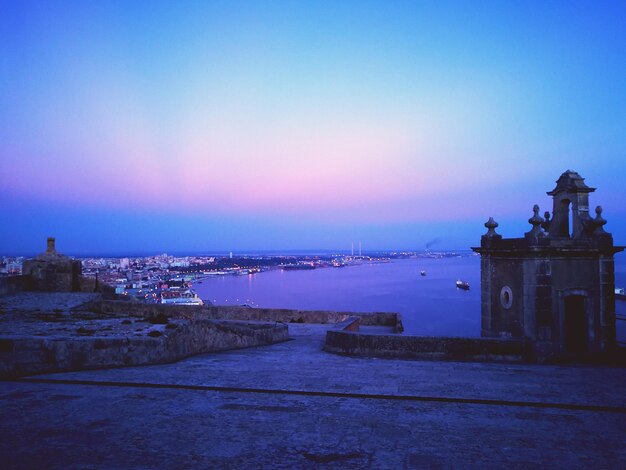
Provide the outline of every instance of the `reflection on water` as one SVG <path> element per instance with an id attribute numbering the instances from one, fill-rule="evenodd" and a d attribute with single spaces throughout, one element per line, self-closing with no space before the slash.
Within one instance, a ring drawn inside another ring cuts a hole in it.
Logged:
<path id="1" fill-rule="evenodd" d="M 260 307 L 349 311 L 363 312 L 384 311 L 402 313 L 406 334 L 462 336 L 480 336 L 480 259 L 476 255 L 459 258 L 394 260 L 388 263 L 367 264 L 342 268 L 328 268 L 303 271 L 285 271 L 277 270 L 249 276 L 227 276 L 213 277 L 193 286 L 201 298 L 210 300 L 218 305 L 248 304 Z M 626 264 L 618 255 L 616 263 L 616 285 L 626 287 Z M 618 337 L 626 342 L 626 321 L 618 321 Z M 468 281 L 472 288 L 468 291 L 457 289 L 454 282 L 459 279 Z M 619 315 L 626 316 L 626 302 L 618 301 L 616 307 Z M 420 270 L 426 270 L 427 276 L 420 276 Z"/>

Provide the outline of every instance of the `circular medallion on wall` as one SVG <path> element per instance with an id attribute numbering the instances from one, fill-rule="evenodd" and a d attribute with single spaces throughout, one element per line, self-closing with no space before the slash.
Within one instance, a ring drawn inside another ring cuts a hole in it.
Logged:
<path id="1" fill-rule="evenodd" d="M 500 296 L 500 300 L 501 304 L 504 309 L 508 309 L 511 308 L 513 300 L 513 294 L 511 289 L 509 286 L 505 286 L 501 288 Z"/>

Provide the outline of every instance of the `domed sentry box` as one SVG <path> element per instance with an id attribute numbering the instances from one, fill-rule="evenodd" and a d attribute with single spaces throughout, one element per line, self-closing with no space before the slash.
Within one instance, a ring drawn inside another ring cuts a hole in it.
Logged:
<path id="1" fill-rule="evenodd" d="M 491 217 L 485 225 L 489 231 L 481 237 L 481 247 L 471 248 L 481 255 L 481 335 L 487 337 L 509 337 L 527 340 L 529 357 L 538 361 L 563 360 L 585 360 L 604 357 L 612 353 L 615 346 L 614 254 L 624 250 L 623 246 L 614 246 L 612 235 L 604 230 L 605 221 L 600 206 L 596 207 L 594 218 L 589 213 L 589 194 L 596 190 L 587 186 L 580 174 L 568 170 L 560 176 L 554 189 L 548 193 L 553 199 L 553 211 L 539 215 L 539 207 L 535 205 L 529 222 L 532 227 L 522 238 L 503 239 L 496 231 L 498 224 Z"/>

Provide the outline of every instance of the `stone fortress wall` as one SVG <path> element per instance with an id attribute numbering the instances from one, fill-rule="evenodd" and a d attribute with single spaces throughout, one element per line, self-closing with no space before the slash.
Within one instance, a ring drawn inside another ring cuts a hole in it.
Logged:
<path id="1" fill-rule="evenodd" d="M 272 344 L 288 340 L 288 323 L 340 324 L 355 314 L 345 312 L 274 309 L 261 309 L 240 307 L 186 306 L 135 303 L 122 300 L 95 300 L 78 306 L 67 312 L 41 312 L 20 314 L 24 321 L 46 322 L 52 330 L 43 336 L 39 333 L 0 335 L 0 377 L 7 377 L 75 370 L 168 363 L 197 354 Z M 394 331 L 402 331 L 401 317 L 394 313 L 367 313 L 358 316 L 363 325 L 385 326 Z M 60 325 L 68 326 L 62 333 L 52 333 Z M 136 332 L 138 324 L 146 326 L 141 334 Z"/>
<path id="2" fill-rule="evenodd" d="M 30 275 L 14 275 L 10 276 L 4 276 L 0 277 L 0 296 L 5 295 L 13 294 L 24 291 L 32 290 L 32 279 Z"/>
<path id="3" fill-rule="evenodd" d="M 211 306 L 207 305 L 195 306 L 132 303 L 127 301 L 118 301 L 104 300 L 90 303 L 88 307 L 92 311 L 105 314 L 144 315 L 153 315 L 163 312 L 175 312 L 175 314 L 189 318 L 208 318 L 216 320 L 225 320 L 292 323 L 334 324 L 342 322 L 357 315 L 362 326 L 384 326 L 392 328 L 394 332 L 401 333 L 403 329 L 401 315 L 397 313 L 382 312 L 366 313 L 342 312 L 338 311 L 254 308 L 239 306 Z"/>
<path id="4" fill-rule="evenodd" d="M 286 324 L 215 320 L 198 313 L 184 310 L 189 308 L 163 305 L 158 311 L 146 309 L 144 305 L 121 302 L 127 308 L 108 313 L 98 312 L 88 304 L 79 306 L 74 312 L 40 312 L 22 313 L 16 323 L 38 322 L 47 325 L 47 333 L 34 332 L 26 326 L 21 333 L 0 335 L 0 378 L 33 374 L 77 370 L 168 363 L 197 354 L 271 344 L 288 340 L 288 328 Z"/>
<path id="5" fill-rule="evenodd" d="M 506 339 L 484 338 L 409 336 L 389 334 L 369 334 L 360 330 L 361 318 L 354 316 L 337 325 L 335 329 L 327 331 L 324 350 L 333 353 L 352 356 L 433 360 L 519 362 L 525 359 L 524 341 Z"/>

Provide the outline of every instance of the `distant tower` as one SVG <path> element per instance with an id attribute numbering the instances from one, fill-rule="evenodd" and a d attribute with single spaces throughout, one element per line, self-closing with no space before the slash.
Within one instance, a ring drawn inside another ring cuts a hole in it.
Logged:
<path id="1" fill-rule="evenodd" d="M 233 258 L 233 254 L 232 250 L 229 254 L 229 258 L 232 259 Z"/>
<path id="2" fill-rule="evenodd" d="M 352 242 L 351 255 L 354 256 L 354 242 Z"/>
<path id="3" fill-rule="evenodd" d="M 80 260 L 74 260 L 57 252 L 55 246 L 55 238 L 48 237 L 46 251 L 34 258 L 25 260 L 22 271 L 24 275 L 29 276 L 32 290 L 53 292 L 72 291 L 79 291 L 82 272 L 82 264 Z"/>
<path id="4" fill-rule="evenodd" d="M 53 237 L 48 237 L 47 240 L 47 248 L 46 253 L 52 254 L 56 253 L 55 242 L 55 238 Z"/>
<path id="5" fill-rule="evenodd" d="M 363 242 L 359 241 L 359 257 L 362 257 L 362 243 Z"/>
<path id="6" fill-rule="evenodd" d="M 535 357 L 541 360 L 553 358 L 577 359 L 610 352 L 615 345 L 614 254 L 624 250 L 623 246 L 614 246 L 612 236 L 602 228 L 607 223 L 602 217 L 602 208 L 597 206 L 595 219 L 589 216 L 588 196 L 596 189 L 588 187 L 578 173 L 568 170 L 560 176 L 554 189 L 546 194 L 553 196 L 553 215 L 541 218 L 537 204 L 533 208 L 533 216 L 528 220 L 532 227 L 523 238 L 504 239 L 494 231 L 498 225 L 491 217 L 485 225 L 489 231 L 481 237 L 481 246 L 472 250 L 481 254 L 481 335 L 486 336 L 503 336 L 527 340 Z"/>

